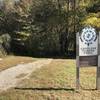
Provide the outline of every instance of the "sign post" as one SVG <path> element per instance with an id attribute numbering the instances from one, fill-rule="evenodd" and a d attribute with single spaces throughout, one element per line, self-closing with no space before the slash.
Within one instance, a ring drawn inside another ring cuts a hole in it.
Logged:
<path id="1" fill-rule="evenodd" d="M 86 27 L 83 29 L 82 30 L 80 33 L 77 33 L 76 38 L 76 52 L 77 50 L 76 55 L 76 61 L 77 59 L 76 66 L 77 66 L 76 69 L 77 73 L 76 74 L 76 88 L 79 89 L 80 85 L 80 75 L 79 77 L 80 71 L 80 67 L 96 66 L 97 66 L 97 72 L 96 87 L 98 89 L 100 89 L 100 41 L 99 36 L 100 38 L 100 33 L 98 34 L 96 30 L 94 30 L 96 29 L 90 26 L 89 26 L 87 27 Z"/>
<path id="2" fill-rule="evenodd" d="M 79 33 L 77 33 L 76 36 L 76 72 L 77 70 L 76 77 L 76 88 L 79 89 L 80 82 L 79 71 L 80 71 L 79 68 L 80 68 L 79 63 Z"/>
<path id="3" fill-rule="evenodd" d="M 99 90 L 100 90 L 100 31 L 98 37 L 99 37 L 98 42 L 98 60 L 97 73 L 97 78 L 96 81 L 97 79 L 96 84 L 96 89 Z"/>

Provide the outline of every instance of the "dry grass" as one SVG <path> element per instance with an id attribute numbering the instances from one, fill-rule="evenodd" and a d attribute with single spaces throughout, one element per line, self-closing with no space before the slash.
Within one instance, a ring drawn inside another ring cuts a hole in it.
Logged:
<path id="1" fill-rule="evenodd" d="M 12 67 L 19 64 L 23 63 L 27 63 L 35 61 L 37 59 L 31 58 L 33 57 L 29 57 L 15 56 L 8 56 L 4 58 L 2 58 L 4 59 L 0 61 L 0 71 L 6 69 L 10 67 Z"/>
<path id="2" fill-rule="evenodd" d="M 75 65 L 74 67 L 75 61 L 71 60 L 53 60 L 52 63 L 51 63 L 47 66 L 45 66 L 36 71 L 32 73 L 29 79 L 23 80 L 21 87 L 33 88 L 37 87 L 35 88 L 57 88 L 55 87 L 59 88 L 57 87 L 62 88 L 69 88 L 69 89 L 73 87 L 74 87 L 75 83 Z M 73 62 L 71 65 L 70 62 Z"/>
<path id="3" fill-rule="evenodd" d="M 76 92 L 76 91 L 58 90 L 60 91 L 52 90 L 45 91 L 41 90 L 43 91 L 39 90 L 14 90 L 12 89 L 6 92 L 1 94 L 0 96 L 0 100 L 100 100 L 100 92 L 98 91 L 82 91 Z"/>
<path id="4" fill-rule="evenodd" d="M 75 90 L 76 74 L 75 60 L 63 60 L 59 59 L 57 60 L 53 60 L 52 63 L 47 66 L 42 67 L 42 68 L 37 70 L 31 74 L 30 78 L 28 79 L 23 80 L 17 87 L 16 89 L 11 89 L 7 91 L 0 94 L 0 100 L 100 100 L 100 91 L 95 90 L 96 85 L 95 87 L 96 68 L 81 68 L 80 74 L 81 78 L 81 84 L 82 88 L 78 91 Z"/>

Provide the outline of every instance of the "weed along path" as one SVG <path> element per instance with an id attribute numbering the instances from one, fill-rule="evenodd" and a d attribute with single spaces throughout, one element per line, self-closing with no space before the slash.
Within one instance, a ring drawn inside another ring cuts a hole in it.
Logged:
<path id="1" fill-rule="evenodd" d="M 0 72 L 0 91 L 3 91 L 8 89 L 12 87 L 15 87 L 16 86 L 18 82 L 27 77 L 34 71 L 38 68 L 39 68 L 50 63 L 52 60 L 53 59 L 42 59 L 31 63 L 25 64 L 20 64 L 11 68 L 5 70 Z"/>

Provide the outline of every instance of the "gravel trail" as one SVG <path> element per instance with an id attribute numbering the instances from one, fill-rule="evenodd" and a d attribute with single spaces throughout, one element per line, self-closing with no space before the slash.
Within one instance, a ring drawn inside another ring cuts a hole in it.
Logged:
<path id="1" fill-rule="evenodd" d="M 53 59 L 41 59 L 43 60 L 39 60 L 31 63 L 25 64 L 20 64 L 16 66 L 10 68 L 0 72 L 0 91 L 3 91 L 8 89 L 12 87 L 15 87 L 16 86 L 18 82 L 27 77 L 34 71 L 38 68 L 40 68 L 45 65 L 49 64 L 52 60 Z M 20 78 L 17 77 L 21 75 L 22 74 L 24 74 L 24 76 Z"/>

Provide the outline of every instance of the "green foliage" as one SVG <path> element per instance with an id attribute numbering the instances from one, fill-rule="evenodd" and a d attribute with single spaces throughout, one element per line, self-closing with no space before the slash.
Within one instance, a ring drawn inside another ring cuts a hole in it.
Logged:
<path id="1" fill-rule="evenodd" d="M 94 26 L 98 28 L 100 27 L 100 18 L 99 7 L 100 1 L 98 0 L 79 0 L 75 1 L 69 0 L 22 0 L 19 2 L 15 2 L 12 0 L 4 0 L 4 6 L 2 10 L 1 8 L 0 15 L 0 28 L 2 33 L 9 33 L 12 38 L 12 50 L 18 52 L 19 49 L 23 54 L 23 52 L 28 55 L 33 55 L 57 54 L 68 54 L 68 50 L 70 50 L 75 51 L 76 47 L 75 46 L 75 33 L 79 31 L 83 25 L 90 25 Z"/>
<path id="2" fill-rule="evenodd" d="M 84 25 L 91 25 L 97 28 L 100 28 L 100 17 L 99 19 L 98 14 L 90 14 L 87 16 L 86 17 L 82 23 Z"/>
<path id="3" fill-rule="evenodd" d="M 9 35 L 10 34 L 4 34 L 0 36 L 0 57 L 1 57 L 9 53 L 10 52 L 10 48 L 11 38 Z"/>

